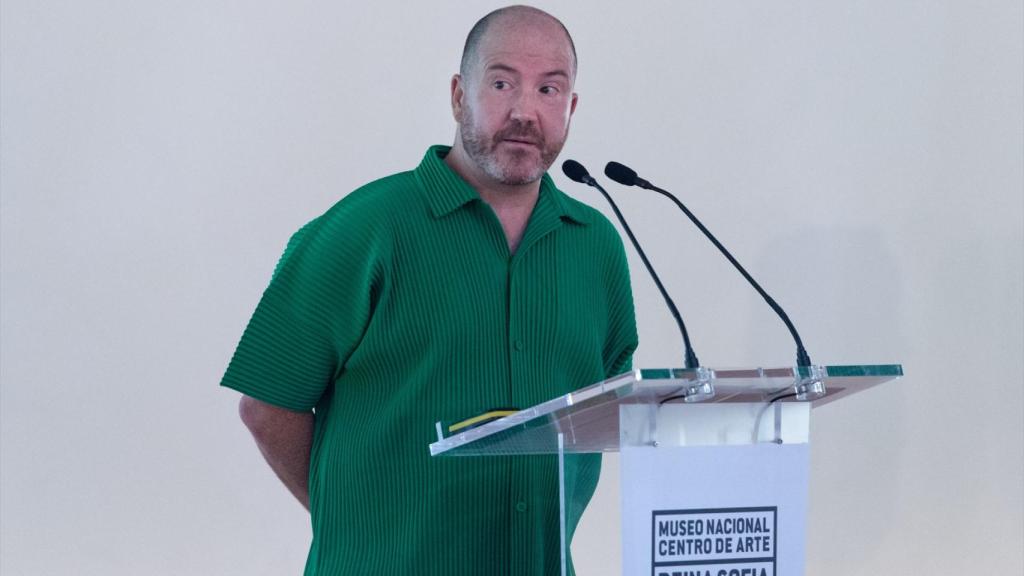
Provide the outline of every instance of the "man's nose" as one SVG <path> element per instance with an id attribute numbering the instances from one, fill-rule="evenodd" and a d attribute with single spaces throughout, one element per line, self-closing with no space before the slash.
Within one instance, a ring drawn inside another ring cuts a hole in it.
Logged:
<path id="1" fill-rule="evenodd" d="M 535 121 L 537 116 L 537 103 L 535 95 L 529 92 L 521 92 L 513 100 L 510 110 L 510 118 L 524 123 Z"/>

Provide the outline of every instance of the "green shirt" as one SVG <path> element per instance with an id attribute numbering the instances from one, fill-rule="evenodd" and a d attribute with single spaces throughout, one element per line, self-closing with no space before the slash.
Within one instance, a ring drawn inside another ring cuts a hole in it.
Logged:
<path id="1" fill-rule="evenodd" d="M 539 196 L 516 254 L 510 255 L 500 222 L 488 204 L 442 161 L 448 147 L 431 147 L 416 170 L 387 177 L 357 189 L 293 236 L 236 350 L 221 384 L 257 399 L 292 410 L 315 410 L 315 426 L 309 484 L 313 537 L 305 575 L 513 576 L 557 574 L 559 563 L 557 461 L 549 456 L 462 458 L 429 456 L 428 445 L 436 440 L 435 421 L 455 422 L 497 407 L 526 408 L 628 370 L 637 339 L 626 257 L 617 231 L 599 212 L 562 194 L 545 174 Z M 591 496 L 599 474 L 599 455 L 568 457 L 566 484 L 570 535 Z"/>

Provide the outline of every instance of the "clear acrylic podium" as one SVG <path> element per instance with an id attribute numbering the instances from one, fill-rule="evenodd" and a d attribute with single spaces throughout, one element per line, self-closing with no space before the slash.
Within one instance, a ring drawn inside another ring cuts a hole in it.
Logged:
<path id="1" fill-rule="evenodd" d="M 667 449 L 654 453 L 684 459 L 686 452 L 674 452 L 666 448 L 806 444 L 809 440 L 810 409 L 903 376 L 901 365 L 870 365 L 822 366 L 763 369 L 649 369 L 635 370 L 470 429 L 450 433 L 439 421 L 436 441 L 429 446 L 432 457 L 474 456 L 559 455 L 559 494 L 551 496 L 558 499 L 560 513 L 562 574 L 566 574 L 567 541 L 564 460 L 566 454 L 617 452 L 641 447 Z M 803 542 L 790 541 L 790 555 L 800 557 L 783 574 L 802 573 Z M 668 569 L 646 571 L 655 575 L 680 573 Z M 623 484 L 621 497 L 625 503 L 628 487 Z M 658 567 L 657 557 L 651 560 Z"/>

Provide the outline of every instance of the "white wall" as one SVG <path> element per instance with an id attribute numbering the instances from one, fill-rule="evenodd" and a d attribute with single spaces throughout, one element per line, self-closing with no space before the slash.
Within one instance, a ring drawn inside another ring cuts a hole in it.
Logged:
<path id="1" fill-rule="evenodd" d="M 289 233 L 360 183 L 416 165 L 427 145 L 452 141 L 447 89 L 466 31 L 494 2 L 370 3 L 304 2 L 49 2 L 6 0 L 1 7 L 0 303 L 0 570 L 4 575 L 217 574 L 289 574 L 300 570 L 309 535 L 306 517 L 267 469 L 235 415 L 236 394 L 217 388 L 219 378 Z M 580 52 L 579 106 L 566 152 L 598 173 L 605 160 L 619 159 L 681 195 L 788 310 L 818 364 L 903 362 L 907 378 L 815 412 L 808 574 L 1019 574 L 1024 568 L 1024 114 L 1024 12 L 1020 2 L 805 1 L 542 2 L 572 29 Z M 686 315 L 701 360 L 711 366 L 791 364 L 794 354 L 786 332 L 721 258 L 660 198 L 613 187 Z M 639 260 L 632 260 L 641 336 L 638 366 L 679 365 L 678 336 Z M 618 574 L 617 544 L 604 542 L 616 511 L 614 474 L 608 474 L 575 548 L 581 575 Z M 604 210 L 599 196 L 558 176 L 568 192 Z"/>

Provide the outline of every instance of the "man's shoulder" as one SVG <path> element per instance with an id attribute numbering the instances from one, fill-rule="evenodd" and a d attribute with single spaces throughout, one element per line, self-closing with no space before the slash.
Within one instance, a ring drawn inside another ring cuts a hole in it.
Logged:
<path id="1" fill-rule="evenodd" d="M 325 221 L 344 220 L 361 220 L 408 211 L 412 204 L 419 203 L 420 194 L 414 171 L 405 171 L 383 177 L 363 185 L 344 196 L 322 215 L 320 219 Z"/>
<path id="2" fill-rule="evenodd" d="M 588 204 L 581 201 L 558 189 L 560 195 L 566 211 L 572 218 L 587 226 L 584 227 L 594 236 L 617 243 L 621 243 L 621 239 L 615 227 L 601 211 Z"/>
<path id="3" fill-rule="evenodd" d="M 344 196 L 326 211 L 304 225 L 291 237 L 285 256 L 300 251 L 315 254 L 319 257 L 337 258 L 339 250 L 346 252 L 356 251 L 379 252 L 386 248 L 393 231 L 409 214 L 424 211 L 414 172 L 406 171 L 387 176 L 363 185 Z"/>
<path id="4" fill-rule="evenodd" d="M 400 221 L 425 211 L 418 182 L 413 171 L 405 171 L 380 178 L 359 187 L 344 196 L 314 221 L 317 228 L 326 231 L 344 232 L 347 237 L 359 234 L 380 234 Z"/>

